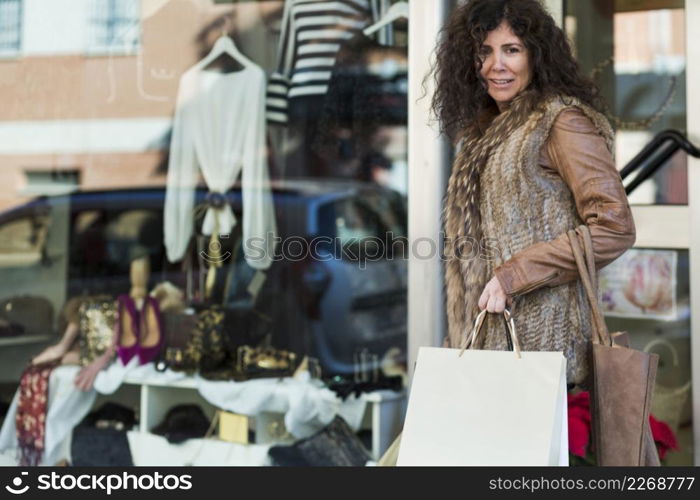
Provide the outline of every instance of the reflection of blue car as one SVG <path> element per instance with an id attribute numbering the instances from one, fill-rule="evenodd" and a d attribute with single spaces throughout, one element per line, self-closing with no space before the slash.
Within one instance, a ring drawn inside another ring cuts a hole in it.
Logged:
<path id="1" fill-rule="evenodd" d="M 273 197 L 281 245 L 277 245 L 278 257 L 267 271 L 259 293 L 251 296 L 250 283 L 260 279 L 244 260 L 239 229 L 223 241 L 223 255 L 232 255 L 217 272 L 217 282 L 212 299 L 241 317 L 242 339 L 252 331 L 271 334 L 273 345 L 318 357 L 325 374 L 353 374 L 353 358 L 363 348 L 381 358 L 392 346 L 406 352 L 406 294 L 407 262 L 405 258 L 406 215 L 404 197 L 392 191 L 364 183 L 302 180 L 273 184 Z M 81 192 L 68 195 L 41 198 L 0 215 L 0 299 L 21 294 L 46 296 L 58 308 L 67 297 L 88 293 L 120 294 L 129 291 L 129 261 L 139 255 L 151 255 L 151 286 L 166 279 L 197 294 L 204 274 L 184 272 L 182 264 L 167 263 L 162 240 L 163 188 L 146 189 Z M 236 188 L 226 196 L 240 221 L 241 194 Z M 190 255 L 197 257 L 196 248 L 205 248 L 206 238 L 198 237 Z M 197 192 L 197 203 L 204 202 L 205 190 Z"/>

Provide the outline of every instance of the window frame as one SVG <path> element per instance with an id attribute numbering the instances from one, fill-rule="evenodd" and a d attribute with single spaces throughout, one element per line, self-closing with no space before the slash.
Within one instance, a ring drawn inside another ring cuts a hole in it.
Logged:
<path id="1" fill-rule="evenodd" d="M 133 17 L 128 17 L 123 14 L 124 9 L 117 6 L 125 0 L 90 0 L 89 6 L 87 10 L 86 51 L 88 55 L 129 55 L 137 53 L 141 48 L 142 43 L 141 6 L 141 0 L 133 0 Z M 132 43 L 126 43 L 124 37 L 133 29 L 137 31 Z"/>
<path id="2" fill-rule="evenodd" d="M 12 47 L 8 46 L 6 47 L 2 45 L 2 41 L 0 41 L 0 59 L 15 57 L 21 52 L 23 39 L 22 35 L 23 25 L 23 19 L 24 5 L 23 0 L 0 0 L 0 4 L 17 4 L 16 33 L 16 44 Z M 6 27 L 10 25 L 9 21 L 7 24 L 0 17 L 0 30 L 4 31 Z"/>

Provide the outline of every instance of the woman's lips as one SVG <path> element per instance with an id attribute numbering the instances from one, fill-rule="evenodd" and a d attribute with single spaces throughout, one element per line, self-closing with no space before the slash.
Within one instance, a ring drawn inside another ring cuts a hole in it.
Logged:
<path id="1" fill-rule="evenodd" d="M 499 89 L 503 89 L 509 87 L 514 81 L 514 79 L 489 79 L 489 82 L 494 88 Z"/>

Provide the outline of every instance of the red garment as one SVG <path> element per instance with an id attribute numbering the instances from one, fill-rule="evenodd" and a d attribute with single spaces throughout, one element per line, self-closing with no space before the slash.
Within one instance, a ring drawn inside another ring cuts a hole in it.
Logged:
<path id="1" fill-rule="evenodd" d="M 568 401 L 568 427 L 569 451 L 574 455 L 581 457 L 586 457 L 590 436 L 591 427 L 590 402 L 589 392 L 585 391 L 574 395 L 569 394 L 567 397 Z"/>
<path id="2" fill-rule="evenodd" d="M 679 450 L 679 445 L 677 439 L 671 428 L 665 422 L 659 421 L 650 414 L 650 424 L 654 440 L 656 444 L 660 459 L 663 460 L 666 454 L 669 450 Z"/>
<path id="3" fill-rule="evenodd" d="M 19 389 L 19 398 L 16 415 L 16 430 L 20 454 L 19 461 L 19 466 L 37 466 L 41 460 L 44 451 L 46 416 L 48 404 L 49 377 L 53 369 L 58 365 L 58 361 L 37 365 L 31 365 L 26 368 L 21 377 Z"/>

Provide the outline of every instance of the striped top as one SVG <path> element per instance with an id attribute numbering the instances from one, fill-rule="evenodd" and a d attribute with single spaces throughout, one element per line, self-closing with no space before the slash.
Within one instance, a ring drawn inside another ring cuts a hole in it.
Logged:
<path id="1" fill-rule="evenodd" d="M 267 89 L 266 114 L 268 123 L 287 124 L 288 100 L 299 96 L 324 95 L 327 91 L 336 56 L 343 43 L 357 34 L 378 16 L 375 0 L 286 0 L 284 9 L 276 70 L 271 74 Z"/>

